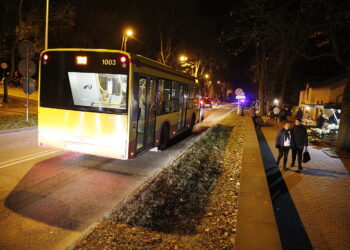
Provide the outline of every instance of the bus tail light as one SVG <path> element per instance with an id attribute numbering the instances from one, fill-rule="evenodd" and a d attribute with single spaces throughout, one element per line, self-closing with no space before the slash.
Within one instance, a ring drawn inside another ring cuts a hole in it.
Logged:
<path id="1" fill-rule="evenodd" d="M 42 58 L 40 58 L 44 65 L 46 65 L 48 60 L 49 60 L 49 58 L 48 54 L 44 54 L 40 57 Z"/>
<path id="2" fill-rule="evenodd" d="M 119 60 L 120 60 L 121 63 L 126 63 L 127 61 L 127 57 L 125 56 L 121 56 Z"/>
<path id="3" fill-rule="evenodd" d="M 42 60 L 45 61 L 47 61 L 49 57 L 47 54 L 43 54 L 42 56 Z"/>

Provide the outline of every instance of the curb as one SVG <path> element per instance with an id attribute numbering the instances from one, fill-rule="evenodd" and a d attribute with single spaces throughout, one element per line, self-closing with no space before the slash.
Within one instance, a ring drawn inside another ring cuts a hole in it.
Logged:
<path id="1" fill-rule="evenodd" d="M 242 169 L 240 181 L 240 189 L 237 220 L 236 241 L 235 249 L 273 249 L 277 250 L 282 248 L 274 213 L 266 176 L 257 136 L 255 132 L 255 128 L 252 120 L 250 116 L 245 116 L 246 123 L 245 132 L 245 142 L 243 148 L 243 154 Z"/>
<path id="2" fill-rule="evenodd" d="M 28 127 L 15 129 L 9 130 L 4 130 L 0 131 L 0 135 L 4 134 L 8 134 L 22 132 L 24 131 L 37 129 L 37 126 L 32 126 L 34 127 Z"/>

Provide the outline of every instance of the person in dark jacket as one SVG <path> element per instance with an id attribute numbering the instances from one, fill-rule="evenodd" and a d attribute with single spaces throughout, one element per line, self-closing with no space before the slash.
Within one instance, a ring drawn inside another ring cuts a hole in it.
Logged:
<path id="1" fill-rule="evenodd" d="M 301 108 L 299 108 L 296 114 L 296 119 L 302 120 L 303 116 L 303 110 L 302 112 Z"/>
<path id="2" fill-rule="evenodd" d="M 280 121 L 288 121 L 287 118 L 288 114 L 287 113 L 288 111 L 286 107 L 283 107 L 279 114 L 279 117 Z"/>
<path id="3" fill-rule="evenodd" d="M 323 116 L 323 112 L 321 111 L 319 115 L 317 116 L 316 120 L 316 124 L 317 128 L 322 128 L 324 123 L 325 119 Z"/>
<path id="4" fill-rule="evenodd" d="M 278 134 L 276 138 L 276 148 L 278 148 L 279 152 L 279 154 L 277 158 L 277 164 L 278 166 L 282 157 L 283 157 L 283 170 L 287 170 L 286 165 L 288 158 L 289 150 L 294 147 L 294 139 L 292 138 L 292 134 L 290 128 L 290 124 L 287 122 L 285 122 L 283 127 Z"/>
<path id="5" fill-rule="evenodd" d="M 292 129 L 292 137 L 294 141 L 293 143 L 292 152 L 292 162 L 291 166 L 294 166 L 296 158 L 297 155 L 298 157 L 298 170 L 302 170 L 302 159 L 304 147 L 308 147 L 308 137 L 306 128 L 302 125 L 301 120 L 297 119 L 296 121 L 295 119 L 295 125 Z"/>

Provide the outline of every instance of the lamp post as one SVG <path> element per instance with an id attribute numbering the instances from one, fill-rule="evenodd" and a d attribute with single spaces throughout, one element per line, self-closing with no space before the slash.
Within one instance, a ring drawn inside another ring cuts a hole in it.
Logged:
<path id="1" fill-rule="evenodd" d="M 122 51 L 126 51 L 127 46 L 127 42 L 128 38 L 133 36 L 133 30 L 129 29 L 127 29 L 123 34 L 122 40 L 122 44 L 121 49 Z"/>
<path id="2" fill-rule="evenodd" d="M 46 0 L 46 12 L 45 27 L 45 50 L 48 49 L 48 31 L 49 15 L 49 0 Z"/>

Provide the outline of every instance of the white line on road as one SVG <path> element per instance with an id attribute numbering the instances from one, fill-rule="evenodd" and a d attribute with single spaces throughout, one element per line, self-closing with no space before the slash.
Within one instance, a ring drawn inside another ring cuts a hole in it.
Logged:
<path id="1" fill-rule="evenodd" d="M 3 162 L 0 163 L 0 169 L 3 168 L 4 168 L 17 164 L 31 160 L 42 157 L 52 154 L 62 151 L 63 150 L 52 150 L 48 151 L 40 152 L 25 156 L 10 160 Z"/>

